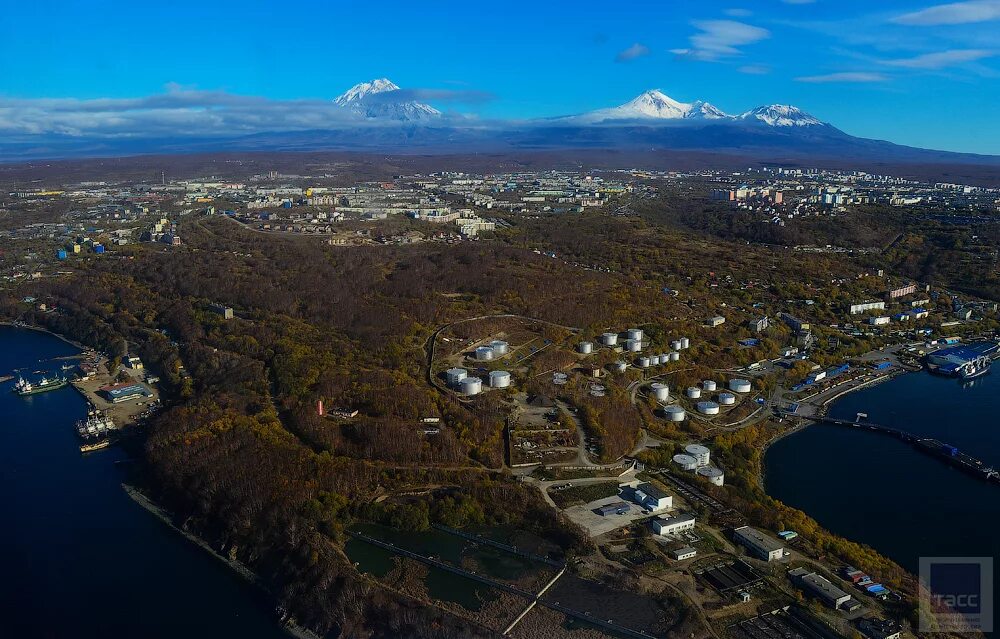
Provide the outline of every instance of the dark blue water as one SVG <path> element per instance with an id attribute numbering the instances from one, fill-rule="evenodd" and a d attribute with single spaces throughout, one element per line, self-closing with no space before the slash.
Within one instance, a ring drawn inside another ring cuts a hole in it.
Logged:
<path id="1" fill-rule="evenodd" d="M 0 579 L 0 637 L 91 638 L 125 637 L 146 638 L 239 637 L 253 639 L 287 637 L 264 606 L 259 592 L 224 565 L 133 502 L 120 487 L 122 472 L 114 462 L 126 456 L 115 447 L 82 456 L 73 429 L 74 422 L 86 414 L 86 402 L 72 387 L 24 398 L 11 393 L 12 382 L 0 384 L 0 548 L 4 578 Z M 60 362 L 39 362 L 76 353 L 75 348 L 45 333 L 0 326 L 0 375 L 9 375 L 14 368 L 58 370 Z"/>
<path id="2" fill-rule="evenodd" d="M 767 452 L 765 482 L 768 493 L 789 505 L 803 510 L 832 532 L 869 545 L 916 573 L 920 556 L 1000 556 L 1000 487 L 965 474 L 891 437 L 836 426 L 816 424 L 775 443 Z M 948 442 L 1000 469 L 1000 369 L 964 386 L 959 381 L 923 373 L 908 374 L 842 398 L 831 409 L 830 416 L 853 419 L 858 411 L 868 413 L 869 421 Z"/>

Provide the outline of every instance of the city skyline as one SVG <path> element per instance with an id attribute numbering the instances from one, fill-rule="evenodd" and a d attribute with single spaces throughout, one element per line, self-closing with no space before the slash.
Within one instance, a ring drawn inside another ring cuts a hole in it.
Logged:
<path id="1" fill-rule="evenodd" d="M 675 2 L 665 6 L 643 3 L 612 13 L 600 5 L 581 3 L 571 9 L 514 3 L 498 13 L 451 2 L 430 6 L 301 3 L 281 10 L 226 2 L 137 7 L 112 0 L 85 8 L 65 2 L 54 8 L 11 7 L 0 49 L 0 132 L 14 136 L 57 134 L 126 136 L 204 127 L 207 120 L 239 122 L 245 132 L 311 128 L 309 122 L 326 124 L 331 100 L 359 82 L 386 77 L 451 117 L 483 122 L 555 117 L 615 106 L 653 87 L 680 101 L 706 100 L 729 114 L 766 104 L 792 104 L 853 135 L 942 150 L 1000 154 L 1000 136 L 991 117 L 998 96 L 995 34 L 1000 8 L 998 0 L 949 3 L 884 2 L 874 11 L 857 2 L 787 0 L 756 4 Z"/>

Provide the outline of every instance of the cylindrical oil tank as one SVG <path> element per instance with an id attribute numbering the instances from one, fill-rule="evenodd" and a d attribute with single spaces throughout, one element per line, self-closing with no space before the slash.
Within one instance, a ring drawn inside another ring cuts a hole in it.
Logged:
<path id="1" fill-rule="evenodd" d="M 609 346 L 613 346 L 617 344 L 618 340 L 618 334 L 611 332 L 606 332 L 601 335 L 600 340 L 602 344 Z"/>
<path id="2" fill-rule="evenodd" d="M 448 385 L 453 387 L 457 387 L 463 379 L 467 377 L 468 373 L 466 369 L 457 367 L 446 370 L 446 377 Z"/>
<path id="3" fill-rule="evenodd" d="M 678 465 L 682 470 L 693 471 L 697 468 L 697 460 L 692 456 L 685 454 L 677 454 L 672 458 L 674 463 Z"/>
<path id="4" fill-rule="evenodd" d="M 678 351 L 682 348 L 680 340 L 675 340 L 671 342 L 671 347 L 674 351 Z"/>
<path id="5" fill-rule="evenodd" d="M 583 341 L 578 344 L 578 351 L 583 354 L 588 354 L 592 353 L 593 349 L 593 343 L 588 341 Z"/>
<path id="6" fill-rule="evenodd" d="M 482 380 L 477 377 L 467 377 L 460 382 L 460 390 L 463 395 L 470 396 L 479 394 L 482 390 Z"/>
<path id="7" fill-rule="evenodd" d="M 641 341 L 643 338 L 643 330 L 636 328 L 631 328 L 627 330 L 627 338 L 632 340 Z"/>
<path id="8" fill-rule="evenodd" d="M 626 341 L 626 349 L 631 352 L 638 352 L 641 350 L 642 344 L 640 340 L 634 340 L 630 339 Z"/>
<path id="9" fill-rule="evenodd" d="M 750 381 L 745 379 L 732 379 L 729 383 L 730 390 L 741 393 L 747 393 L 751 391 L 752 386 Z"/>
<path id="10" fill-rule="evenodd" d="M 686 416 L 685 410 L 681 407 L 677 405 L 672 405 L 664 407 L 664 415 L 667 420 L 673 422 L 680 422 L 684 420 Z"/>
<path id="11" fill-rule="evenodd" d="M 667 353 L 661 353 L 659 356 L 661 366 L 666 364 L 670 361 L 669 356 Z"/>
<path id="12" fill-rule="evenodd" d="M 679 361 L 679 353 L 677 352 L 672 352 L 668 355 L 670 363 L 671 362 Z"/>
<path id="13" fill-rule="evenodd" d="M 718 396 L 718 400 L 719 404 L 729 406 L 735 404 L 736 398 L 734 394 L 729 392 L 721 392 Z"/>
<path id="14" fill-rule="evenodd" d="M 706 479 L 713 484 L 717 486 L 724 486 L 724 472 L 717 467 L 709 466 L 697 469 L 698 475 Z"/>
<path id="15" fill-rule="evenodd" d="M 627 367 L 627 363 L 623 361 L 617 361 L 612 364 L 612 369 L 617 372 L 624 372 Z"/>
<path id="16" fill-rule="evenodd" d="M 703 390 L 710 392 L 717 390 L 717 385 L 715 381 L 711 380 L 704 380 L 702 383 Z"/>
<path id="17" fill-rule="evenodd" d="M 701 394 L 701 389 L 697 387 L 692 386 L 687 388 L 686 393 L 687 397 L 692 398 L 700 398 Z"/>
<path id="18" fill-rule="evenodd" d="M 651 389 L 654 396 L 658 401 L 666 401 L 669 397 L 669 388 L 666 384 L 660 383 L 654 383 L 651 385 Z"/>
<path id="19" fill-rule="evenodd" d="M 680 338 L 681 349 L 686 349 L 690 347 L 690 342 L 689 338 L 685 337 Z"/>
<path id="20" fill-rule="evenodd" d="M 711 401 L 703 401 L 697 403 L 697 410 L 701 413 L 705 415 L 715 415 L 719 413 L 720 408 L 718 403 Z"/>
<path id="21" fill-rule="evenodd" d="M 710 450 L 706 447 L 700 444 L 690 444 L 685 447 L 685 452 L 693 457 L 697 460 L 699 466 L 707 466 L 710 461 Z"/>
<path id="22" fill-rule="evenodd" d="M 490 343 L 490 347 L 492 348 L 495 357 L 499 357 L 503 356 L 507 354 L 509 350 L 509 345 L 506 341 L 500 340 L 495 340 Z"/>
<path id="23" fill-rule="evenodd" d="M 494 351 L 492 347 L 488 346 L 481 346 L 476 348 L 475 353 L 476 359 L 483 361 L 488 361 L 494 359 Z"/>
<path id="24" fill-rule="evenodd" d="M 645 357 L 639 357 L 636 361 L 637 365 L 641 368 L 648 368 L 650 365 L 650 358 L 643 356 Z"/>
<path id="25" fill-rule="evenodd" d="M 490 387 L 499 388 L 505 388 L 510 386 L 511 380 L 511 374 L 507 371 L 496 370 L 489 373 L 489 383 Z"/>
<path id="26" fill-rule="evenodd" d="M 649 355 L 650 365 L 652 366 L 656 366 L 660 363 L 658 355 L 651 355 L 650 357 Z"/>

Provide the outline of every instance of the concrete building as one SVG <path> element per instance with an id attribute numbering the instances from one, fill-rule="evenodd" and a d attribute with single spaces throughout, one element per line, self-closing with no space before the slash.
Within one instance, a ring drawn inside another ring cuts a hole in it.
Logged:
<path id="1" fill-rule="evenodd" d="M 817 573 L 809 571 L 804 568 L 797 568 L 787 572 L 789 577 L 802 588 L 824 602 L 832 608 L 837 609 L 851 599 L 851 595 L 839 588 L 827 579 Z"/>
<path id="2" fill-rule="evenodd" d="M 915 284 L 908 285 L 888 290 L 886 293 L 886 299 L 889 301 L 915 293 L 917 290 L 917 285 Z"/>
<path id="3" fill-rule="evenodd" d="M 650 483 L 646 482 L 638 485 L 635 490 L 635 498 L 637 503 L 652 511 L 672 508 L 672 496 L 663 491 Z"/>
<path id="4" fill-rule="evenodd" d="M 753 332 L 758 333 L 766 331 L 769 327 L 769 318 L 765 316 L 764 317 L 753 319 L 748 322 L 749 329 Z"/>
<path id="5" fill-rule="evenodd" d="M 695 526 L 695 515 L 688 513 L 669 517 L 658 517 L 652 520 L 652 527 L 655 533 L 662 536 L 675 534 L 687 530 L 692 530 Z"/>
<path id="6" fill-rule="evenodd" d="M 799 319 L 787 313 L 780 313 L 779 316 L 787 325 L 795 331 L 798 332 L 808 331 L 810 328 L 810 324 Z"/>
<path id="7" fill-rule="evenodd" d="M 771 537 L 760 532 L 755 529 L 748 526 L 743 526 L 738 528 L 734 529 L 733 533 L 735 541 L 746 548 L 751 555 L 764 561 L 770 561 L 779 559 L 783 557 L 784 549 L 783 545 L 779 542 Z"/>
<path id="8" fill-rule="evenodd" d="M 222 316 L 224 320 L 229 320 L 234 318 L 234 310 L 230 307 L 218 304 L 211 304 L 209 307 L 212 312 Z"/>
<path id="9" fill-rule="evenodd" d="M 680 561 L 692 558 L 697 555 L 697 550 L 689 546 L 688 546 L 671 551 L 671 557 L 676 560 Z"/>
<path id="10" fill-rule="evenodd" d="M 865 301 L 867 302 L 858 303 L 850 305 L 849 309 L 850 315 L 858 314 L 873 310 L 885 310 L 885 301 Z"/>
<path id="11" fill-rule="evenodd" d="M 726 320 L 723 316 L 713 316 L 706 321 L 710 327 L 716 327 L 724 324 Z"/>

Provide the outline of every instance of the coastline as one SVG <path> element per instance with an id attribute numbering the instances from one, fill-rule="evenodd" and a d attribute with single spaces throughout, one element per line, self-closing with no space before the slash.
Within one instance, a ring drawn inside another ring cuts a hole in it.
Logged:
<path id="1" fill-rule="evenodd" d="M 93 349 L 53 331 L 43 327 L 18 321 L 13 321 L 5 320 L 0 322 L 0 326 L 6 326 L 11 328 L 26 329 L 45 333 L 54 337 L 82 351 L 88 351 Z"/>
<path id="2" fill-rule="evenodd" d="M 135 486 L 122 482 L 121 487 L 132 500 L 186 539 L 204 550 L 212 556 L 225 564 L 244 579 L 270 596 L 270 591 L 262 584 L 257 574 L 244 564 L 236 559 L 228 558 L 218 552 L 202 538 L 176 525 L 168 512 L 152 500 Z M 318 634 L 291 621 L 279 621 L 279 625 L 291 636 L 297 639 L 322 639 Z"/>

